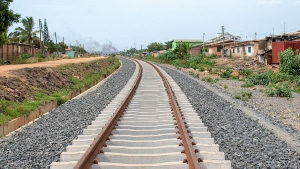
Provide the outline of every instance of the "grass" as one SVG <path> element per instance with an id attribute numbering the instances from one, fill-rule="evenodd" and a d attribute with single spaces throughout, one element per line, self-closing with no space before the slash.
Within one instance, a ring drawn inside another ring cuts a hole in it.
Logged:
<path id="1" fill-rule="evenodd" d="M 106 70 L 102 70 L 100 73 L 95 71 L 90 73 L 79 79 L 75 78 L 70 74 L 69 75 L 72 85 L 64 88 L 58 91 L 51 91 L 37 92 L 33 93 L 33 100 L 26 100 L 22 102 L 16 102 L 10 101 L 0 100 L 0 124 L 3 124 L 15 118 L 20 117 L 24 115 L 29 115 L 33 111 L 37 109 L 45 103 L 55 100 L 57 100 L 58 104 L 59 105 L 63 104 L 69 100 L 64 97 L 72 91 L 81 89 L 83 87 L 88 86 L 102 78 L 100 77 L 105 77 L 114 72 L 120 65 L 118 59 L 114 59 L 108 58 L 110 64 Z M 75 69 L 72 71 L 76 71 L 77 64 L 70 64 L 59 66 L 59 69 L 66 71 L 65 72 L 71 69 Z M 98 69 L 101 70 L 101 68 Z M 84 63 L 87 64 L 89 63 Z"/>
<path id="2" fill-rule="evenodd" d="M 248 99 L 252 98 L 252 94 L 253 96 L 252 92 L 241 91 L 235 95 L 234 94 L 234 98 L 239 99 L 245 101 L 250 100 Z"/>

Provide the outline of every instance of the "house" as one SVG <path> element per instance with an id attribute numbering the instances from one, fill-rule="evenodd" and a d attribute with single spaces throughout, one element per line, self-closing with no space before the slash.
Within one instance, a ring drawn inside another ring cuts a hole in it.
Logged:
<path id="1" fill-rule="evenodd" d="M 66 49 L 65 50 L 65 54 L 72 58 L 76 57 L 75 56 L 75 50 L 74 52 L 72 48 L 68 48 Z"/>
<path id="2" fill-rule="evenodd" d="M 250 41 L 234 42 L 231 46 L 231 48 L 229 56 L 245 58 L 249 57 L 255 59 L 258 53 L 259 41 L 257 40 L 252 40 L 254 41 Z"/>
<path id="3" fill-rule="evenodd" d="M 149 54 L 152 55 L 150 56 L 157 57 L 167 52 L 167 50 L 164 50 L 160 51 L 153 51 Z"/>
<path id="4" fill-rule="evenodd" d="M 212 39 L 209 40 L 203 44 L 199 44 L 191 46 L 189 50 L 189 54 L 192 56 L 200 55 L 199 54 L 203 52 L 203 47 L 207 49 L 208 54 L 211 55 L 213 54 L 218 56 L 222 56 L 223 42 L 224 40 L 224 44 L 225 52 L 226 56 L 230 56 L 231 48 L 232 43 L 240 42 L 241 41 L 241 37 L 240 36 L 236 36 L 227 32 L 223 35 L 222 33 L 218 33 L 216 37 Z"/>
<path id="5" fill-rule="evenodd" d="M 178 45 L 179 47 L 179 44 L 185 43 L 189 45 L 189 47 L 193 46 L 194 45 L 198 45 L 203 43 L 203 41 L 201 40 L 195 40 L 195 39 L 193 40 L 189 39 L 191 40 L 185 39 L 174 39 L 172 45 L 172 51 L 174 51 L 177 47 Z"/>

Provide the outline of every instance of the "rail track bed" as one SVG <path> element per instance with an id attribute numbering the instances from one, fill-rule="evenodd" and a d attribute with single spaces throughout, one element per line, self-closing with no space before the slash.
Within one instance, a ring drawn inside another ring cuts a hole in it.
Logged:
<path id="1" fill-rule="evenodd" d="M 137 66 L 135 71 L 132 77 L 127 84 L 113 100 L 83 132 L 83 134 L 78 136 L 66 149 L 60 156 L 60 162 L 52 162 L 50 169 L 71 168 L 222 168 L 231 168 L 231 162 L 225 159 L 224 153 L 219 151 L 219 146 L 214 144 L 214 140 L 189 102 L 187 98 L 172 78 L 159 68 L 151 64 L 141 61 L 135 61 Z"/>

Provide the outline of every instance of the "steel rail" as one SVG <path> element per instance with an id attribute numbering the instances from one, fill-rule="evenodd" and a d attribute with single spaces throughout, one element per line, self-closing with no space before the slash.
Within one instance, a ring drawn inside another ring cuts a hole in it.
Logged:
<path id="1" fill-rule="evenodd" d="M 182 140 L 184 149 L 184 153 L 185 153 L 187 157 L 187 161 L 190 169 L 200 169 L 199 163 L 198 159 L 196 155 L 196 151 L 193 146 L 193 144 L 190 139 L 188 132 L 185 126 L 187 125 L 183 122 L 183 117 L 181 114 L 180 108 L 179 107 L 176 101 L 176 98 L 168 81 L 158 68 L 153 64 L 149 62 L 145 61 L 149 64 L 154 67 L 162 79 L 165 87 L 166 89 L 171 102 L 171 105 L 175 115 L 179 131 L 181 140 Z"/>
<path id="2" fill-rule="evenodd" d="M 129 93 L 124 100 L 117 109 L 101 131 L 95 139 L 91 145 L 78 162 L 75 166 L 74 168 L 77 169 L 89 169 L 93 163 L 98 163 L 95 159 L 97 155 L 105 145 L 106 140 L 110 138 L 109 137 L 112 131 L 115 127 L 120 118 L 124 113 L 124 111 L 127 107 L 136 90 L 138 87 L 142 77 L 142 74 L 143 70 L 141 65 L 138 61 L 139 69 L 138 77 L 135 82 Z"/>

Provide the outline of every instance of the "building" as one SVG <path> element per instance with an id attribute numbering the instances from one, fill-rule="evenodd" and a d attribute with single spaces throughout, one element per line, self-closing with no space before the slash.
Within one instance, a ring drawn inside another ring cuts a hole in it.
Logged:
<path id="1" fill-rule="evenodd" d="M 236 41 L 240 41 L 242 40 L 240 36 L 236 36 L 227 32 L 225 32 L 223 36 L 223 33 L 218 33 L 216 37 L 207 41 L 208 43 L 215 42 L 223 41 L 224 38 L 225 42 L 227 40 Z"/>
<path id="2" fill-rule="evenodd" d="M 190 47 L 194 45 L 198 45 L 203 43 L 203 41 L 201 40 L 196 40 L 180 39 L 175 39 L 174 41 L 173 39 L 172 46 L 172 51 L 174 51 L 177 47 L 178 46 L 180 45 L 178 44 L 184 44 L 182 43 L 188 44 L 189 48 Z"/>
<path id="3" fill-rule="evenodd" d="M 75 56 L 75 50 L 74 52 L 72 48 L 68 48 L 66 49 L 65 50 L 65 54 L 72 58 L 76 57 Z"/>

